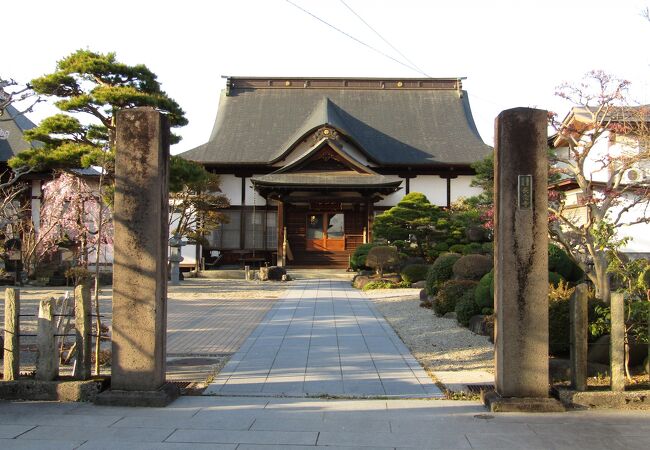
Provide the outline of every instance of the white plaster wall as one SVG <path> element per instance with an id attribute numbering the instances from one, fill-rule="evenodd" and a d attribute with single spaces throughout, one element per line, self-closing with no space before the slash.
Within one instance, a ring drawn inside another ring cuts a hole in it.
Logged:
<path id="1" fill-rule="evenodd" d="M 231 174 L 220 174 L 220 187 L 223 193 L 229 200 L 231 205 L 241 205 L 241 179 Z"/>
<path id="2" fill-rule="evenodd" d="M 405 180 L 400 178 L 396 176 L 387 175 L 386 178 L 390 181 L 402 181 L 401 185 L 401 189 L 387 196 L 380 201 L 375 203 L 375 206 L 390 206 L 388 207 L 394 206 L 404 197 L 405 193 Z"/>
<path id="3" fill-rule="evenodd" d="M 482 192 L 482 189 L 475 187 L 471 187 L 470 184 L 474 176 L 468 175 L 464 176 L 459 176 L 456 178 L 451 180 L 451 201 L 453 202 L 457 200 L 462 197 L 465 198 L 473 196 L 478 195 Z"/>
<path id="4" fill-rule="evenodd" d="M 246 178 L 246 193 L 245 204 L 251 206 L 253 205 L 258 206 L 263 206 L 267 204 L 264 198 L 254 191 L 253 186 L 250 180 L 250 178 Z"/>
<path id="5" fill-rule="evenodd" d="M 438 206 L 446 206 L 447 196 L 446 191 L 447 189 L 446 180 L 437 175 L 418 175 L 417 177 L 410 179 L 410 192 L 418 192 L 424 194 L 431 203 Z M 401 195 L 405 195 L 405 190 Z"/>
<path id="6" fill-rule="evenodd" d="M 639 253 L 650 253 L 650 224 L 643 223 L 627 226 L 623 226 L 618 229 L 618 238 L 628 237 L 631 238 L 627 245 L 620 249 L 624 252 Z M 634 222 L 640 218 L 644 218 L 647 213 L 645 210 L 645 205 L 638 205 L 632 208 L 627 212 L 623 214 L 621 223 L 626 223 Z M 610 217 L 615 218 L 624 205 L 610 210 Z"/>

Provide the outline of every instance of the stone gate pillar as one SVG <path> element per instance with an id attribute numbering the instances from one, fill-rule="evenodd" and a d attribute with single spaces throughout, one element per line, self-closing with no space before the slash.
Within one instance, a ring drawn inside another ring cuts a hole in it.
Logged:
<path id="1" fill-rule="evenodd" d="M 117 112 L 116 156 L 115 167 L 116 175 L 114 210 L 114 261 L 112 319 L 112 365 L 111 390 L 98 396 L 98 403 L 111 405 L 160 406 L 166 404 L 177 395 L 178 389 L 165 383 L 166 354 L 167 278 L 168 207 L 169 129 L 166 116 L 150 108 L 134 108 Z"/>
<path id="2" fill-rule="evenodd" d="M 531 411 L 558 410 L 560 404 L 548 398 L 549 388 L 548 360 L 548 212 L 547 175 L 548 171 L 547 144 L 547 111 L 525 108 L 515 108 L 503 112 L 496 118 L 494 171 L 495 175 L 495 288 L 494 292 L 496 316 L 495 329 L 496 395 L 486 396 L 486 402 L 493 411 Z"/>

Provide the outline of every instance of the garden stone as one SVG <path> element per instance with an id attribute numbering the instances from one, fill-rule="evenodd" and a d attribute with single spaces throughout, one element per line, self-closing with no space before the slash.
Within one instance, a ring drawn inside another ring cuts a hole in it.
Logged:
<path id="1" fill-rule="evenodd" d="M 457 318 L 456 312 L 449 312 L 445 314 L 444 313 L 443 318 L 447 319 L 451 319 L 456 320 Z"/>
<path id="2" fill-rule="evenodd" d="M 365 275 L 358 275 L 354 277 L 353 282 L 353 287 L 354 287 L 358 289 L 363 289 L 364 286 L 369 282 L 370 282 L 370 277 Z"/>
<path id="3" fill-rule="evenodd" d="M 274 266 L 270 266 L 272 267 L 268 267 L 268 279 L 272 281 L 281 281 L 283 276 L 286 275 L 286 270 L 282 267 Z"/>
<path id="4" fill-rule="evenodd" d="M 411 284 L 411 288 L 421 289 L 425 288 L 426 284 L 426 281 L 424 280 L 420 280 L 422 281 L 418 281 Z"/>
<path id="5" fill-rule="evenodd" d="M 425 289 L 421 289 L 419 293 L 419 297 L 422 302 L 428 301 L 428 296 Z"/>
<path id="6" fill-rule="evenodd" d="M 481 335 L 488 336 L 488 323 L 486 320 L 487 315 L 475 315 L 470 318 L 468 328 L 471 331 L 476 334 Z"/>
<path id="7" fill-rule="evenodd" d="M 586 361 L 601 364 L 609 364 L 610 358 L 609 353 L 610 339 L 610 335 L 602 335 L 595 342 L 589 343 L 589 348 Z M 647 344 L 634 342 L 630 342 L 630 353 L 629 357 L 630 361 L 630 367 L 641 366 L 647 355 Z"/>

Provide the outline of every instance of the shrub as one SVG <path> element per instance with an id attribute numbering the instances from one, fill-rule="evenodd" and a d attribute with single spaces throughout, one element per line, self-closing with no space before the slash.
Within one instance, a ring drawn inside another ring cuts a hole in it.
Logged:
<path id="1" fill-rule="evenodd" d="M 483 253 L 482 246 L 482 244 L 475 242 L 471 242 L 473 243 L 467 244 L 465 245 L 462 252 L 464 255 L 475 254 L 479 254 Z"/>
<path id="2" fill-rule="evenodd" d="M 564 250 L 557 246 L 549 243 L 548 250 L 548 270 L 551 272 L 555 272 L 562 276 L 563 279 L 573 282 L 581 280 L 584 275 L 583 271 L 579 267 L 568 255 Z"/>
<path id="3" fill-rule="evenodd" d="M 550 284 L 555 287 L 559 286 L 561 282 L 565 281 L 563 277 L 559 274 L 554 272 L 549 272 L 548 276 L 549 284 Z"/>
<path id="4" fill-rule="evenodd" d="M 467 290 L 458 300 L 455 307 L 455 311 L 457 316 L 457 322 L 464 326 L 468 326 L 470 321 L 471 317 L 480 313 L 481 309 L 476 304 L 474 300 L 475 293 L 471 290 Z"/>
<path id="5" fill-rule="evenodd" d="M 493 242 L 486 242 L 482 244 L 482 251 L 484 254 L 488 254 L 492 255 L 494 250 L 494 246 Z"/>
<path id="6" fill-rule="evenodd" d="M 477 306 L 482 309 L 489 308 L 494 309 L 494 270 L 492 270 L 484 275 L 479 282 L 476 288 L 474 298 Z"/>
<path id="7" fill-rule="evenodd" d="M 454 244 L 449 247 L 449 252 L 453 253 L 457 253 L 462 254 L 465 248 L 465 245 L 461 244 Z"/>
<path id="8" fill-rule="evenodd" d="M 405 282 L 412 283 L 426 279 L 429 266 L 425 264 L 410 264 L 403 268 L 400 274 L 402 278 Z"/>
<path id="9" fill-rule="evenodd" d="M 366 263 L 366 258 L 369 251 L 374 247 L 380 245 L 376 243 L 366 243 L 368 244 L 363 244 L 357 247 L 352 255 L 350 260 L 351 268 L 354 270 L 361 270 L 367 268 Z"/>
<path id="10" fill-rule="evenodd" d="M 363 286 L 362 290 L 364 291 L 378 289 L 389 289 L 402 288 L 406 288 L 410 287 L 410 284 L 403 281 L 398 283 L 388 280 L 376 280 L 368 283 Z"/>
<path id="11" fill-rule="evenodd" d="M 455 311 L 457 302 L 465 293 L 469 291 L 473 294 L 478 283 L 476 281 L 466 280 L 449 280 L 440 286 L 439 290 L 434 299 L 434 308 L 437 315 L 443 315 L 449 312 Z"/>
<path id="12" fill-rule="evenodd" d="M 444 282 L 451 279 L 453 275 L 453 265 L 462 255 L 455 253 L 444 253 L 438 257 L 430 267 L 427 273 L 426 282 L 426 288 L 428 295 L 435 295 L 439 286 Z"/>
<path id="13" fill-rule="evenodd" d="M 399 256 L 396 248 L 391 246 L 378 246 L 371 248 L 366 257 L 366 265 L 376 270 L 381 278 L 383 275 L 384 269 L 397 265 L 399 261 Z"/>
<path id="14" fill-rule="evenodd" d="M 438 251 L 439 252 L 446 252 L 449 250 L 449 246 L 447 243 L 441 242 L 442 243 L 438 243 L 434 246 L 434 250 Z"/>
<path id="15" fill-rule="evenodd" d="M 552 283 L 549 287 L 549 352 L 553 355 L 561 355 L 565 354 L 569 351 L 570 335 L 570 316 L 569 299 L 576 288 L 570 288 L 565 281 L 560 281 L 556 287 Z"/>
<path id="16" fill-rule="evenodd" d="M 484 255 L 474 254 L 466 255 L 457 260 L 453 266 L 453 274 L 456 279 L 476 280 L 477 281 L 492 269 L 493 265 L 493 258 Z"/>
<path id="17" fill-rule="evenodd" d="M 272 266 L 268 268 L 268 279 L 274 281 L 281 281 L 283 275 L 286 275 L 286 270 L 284 267 L 276 266 Z"/>

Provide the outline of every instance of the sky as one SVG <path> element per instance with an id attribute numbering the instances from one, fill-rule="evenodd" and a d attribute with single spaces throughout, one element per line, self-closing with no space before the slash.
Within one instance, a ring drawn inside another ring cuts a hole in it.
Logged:
<path id="1" fill-rule="evenodd" d="M 646 50 L 650 35 L 650 23 L 639 14 L 650 2 L 642 0 L 343 0 L 290 0 L 294 3 L 368 45 L 366 46 L 331 28 L 284 0 L 109 0 L 24 0 L 3 2 L 0 7 L 4 43 L 0 59 L 0 77 L 25 82 L 55 70 L 56 61 L 79 49 L 117 53 L 118 60 L 128 64 L 146 64 L 157 76 L 165 91 L 183 107 L 190 124 L 175 131 L 184 138 L 171 149 L 176 154 L 207 142 L 217 113 L 219 94 L 225 85 L 225 76 L 370 77 L 420 77 L 425 75 L 369 48 L 373 47 L 409 66 L 400 53 L 430 77 L 468 77 L 464 82 L 479 132 L 486 143 L 493 145 L 494 118 L 504 109 L 522 106 L 552 110 L 564 116 L 570 105 L 553 94 L 561 82 L 577 82 L 589 70 L 600 69 L 632 82 L 631 95 L 639 103 L 650 103 L 650 53 Z M 29 116 L 35 123 L 56 112 L 53 107 L 41 104 Z M 382 36 L 375 34 L 363 20 Z"/>

